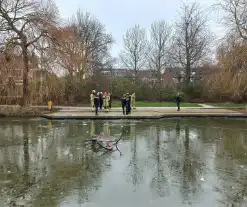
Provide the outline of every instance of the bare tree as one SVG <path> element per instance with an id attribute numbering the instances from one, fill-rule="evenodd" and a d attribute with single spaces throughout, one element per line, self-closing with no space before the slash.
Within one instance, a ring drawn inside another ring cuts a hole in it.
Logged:
<path id="1" fill-rule="evenodd" d="M 111 34 L 107 33 L 105 26 L 96 18 L 89 13 L 82 13 L 79 9 L 76 14 L 71 21 L 70 26 L 78 37 L 81 42 L 84 49 L 85 59 L 88 61 L 84 62 L 83 68 L 86 70 L 100 68 L 107 66 L 108 63 L 111 58 L 110 51 L 111 47 L 114 42 L 114 40 Z"/>
<path id="2" fill-rule="evenodd" d="M 169 55 L 168 53 L 171 46 L 171 27 L 163 20 L 159 21 L 156 21 L 152 23 L 150 33 L 151 33 L 151 37 L 150 46 L 151 50 L 149 59 L 149 63 L 150 67 L 154 72 L 159 82 L 161 81 L 162 75 L 162 70 L 163 70 L 168 66 L 169 60 Z"/>
<path id="3" fill-rule="evenodd" d="M 217 69 L 214 74 L 208 77 L 206 82 L 209 88 L 221 96 L 225 96 L 232 100 L 237 101 L 242 101 L 246 98 L 247 84 L 247 42 L 242 38 L 240 38 L 238 33 L 236 34 L 232 34 L 225 38 L 221 44 L 217 49 Z"/>
<path id="4" fill-rule="evenodd" d="M 68 27 L 64 27 L 66 28 L 59 28 L 53 35 L 53 44 L 51 48 L 50 49 L 50 55 L 54 57 L 54 60 L 56 64 L 57 64 L 71 76 L 75 73 L 81 72 L 82 69 L 83 71 L 83 65 L 86 61 L 85 53 L 83 45 L 78 36 L 74 33 L 72 29 Z"/>
<path id="5" fill-rule="evenodd" d="M 55 18 L 56 14 L 52 2 L 48 1 L 43 4 L 39 1 L 33 0 L 0 0 L 0 30 L 1 34 L 5 36 L 5 40 L 3 43 L 7 49 L 8 46 L 21 48 L 20 49 L 22 56 L 24 66 L 23 71 L 23 96 L 22 105 L 28 105 L 29 93 L 28 84 L 29 62 L 30 56 L 29 51 L 32 46 L 43 37 L 47 36 L 48 32 L 51 27 L 51 21 Z"/>
<path id="6" fill-rule="evenodd" d="M 120 58 L 123 64 L 129 69 L 134 70 L 135 78 L 139 70 L 142 69 L 147 63 L 147 51 L 148 43 L 145 29 L 142 28 L 138 25 L 136 25 L 132 28 L 128 29 L 123 39 L 124 41 L 124 48 L 121 52 L 120 54 Z"/>
<path id="7" fill-rule="evenodd" d="M 224 17 L 223 22 L 233 30 L 239 33 L 239 34 L 243 39 L 247 40 L 247 4 L 246 0 L 219 0 L 219 2 L 215 8 L 219 8 L 222 9 L 225 14 Z"/>
<path id="8" fill-rule="evenodd" d="M 184 82 L 186 87 L 189 85 L 191 77 L 192 68 L 198 66 L 206 58 L 210 51 L 210 43 L 212 39 L 212 35 L 207 26 L 207 19 L 203 12 L 198 4 L 195 3 L 187 5 L 185 3 L 181 8 L 181 15 L 179 20 L 177 21 L 176 26 L 173 43 L 171 51 L 171 55 L 173 60 L 173 64 L 177 66 L 185 69 L 185 78 Z"/>

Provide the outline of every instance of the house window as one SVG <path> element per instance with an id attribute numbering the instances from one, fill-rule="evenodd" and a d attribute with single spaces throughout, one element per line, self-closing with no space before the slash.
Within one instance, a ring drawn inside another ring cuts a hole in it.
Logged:
<path id="1" fill-rule="evenodd" d="M 143 79 L 141 80 L 145 82 L 149 80 L 148 79 L 147 77 L 143 77 L 145 78 L 141 78 Z"/>
<path id="2" fill-rule="evenodd" d="M 105 76 L 111 76 L 111 72 L 109 71 L 104 71 L 101 73 Z"/>
<path id="3" fill-rule="evenodd" d="M 11 75 L 9 76 L 12 76 L 17 77 L 17 78 L 22 76 L 22 71 L 20 70 L 13 70 L 12 72 L 11 70 Z"/>

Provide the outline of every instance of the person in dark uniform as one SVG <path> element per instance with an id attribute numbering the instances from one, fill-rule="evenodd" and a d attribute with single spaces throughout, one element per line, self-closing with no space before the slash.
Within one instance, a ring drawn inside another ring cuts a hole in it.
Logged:
<path id="1" fill-rule="evenodd" d="M 96 95 L 95 93 L 94 99 L 95 113 L 95 115 L 98 115 L 99 101 L 99 91 Z"/>
<path id="2" fill-rule="evenodd" d="M 109 94 L 109 109 L 111 109 L 112 99 L 112 94 L 111 93 L 107 93 Z"/>
<path id="3" fill-rule="evenodd" d="M 180 111 L 180 103 L 181 101 L 179 93 L 178 93 L 176 97 L 177 109 L 177 111 Z"/>
<path id="4" fill-rule="evenodd" d="M 126 102 L 126 98 L 125 94 L 124 94 L 121 99 L 121 103 L 122 107 L 123 115 L 125 115 Z"/>
<path id="5" fill-rule="evenodd" d="M 101 92 L 99 92 L 99 104 L 100 110 L 102 110 L 103 102 L 103 93 Z"/>
<path id="6" fill-rule="evenodd" d="M 126 93 L 126 115 L 131 113 L 131 95 L 128 93 Z"/>

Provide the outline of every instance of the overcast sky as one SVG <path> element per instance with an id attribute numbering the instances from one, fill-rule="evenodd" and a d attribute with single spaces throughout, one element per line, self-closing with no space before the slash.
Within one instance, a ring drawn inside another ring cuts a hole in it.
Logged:
<path id="1" fill-rule="evenodd" d="M 116 42 L 112 49 L 112 55 L 117 57 L 123 45 L 123 36 L 127 29 L 131 27 L 136 24 L 140 24 L 140 25 L 148 30 L 152 22 L 156 20 L 161 20 L 163 19 L 171 23 L 178 17 L 178 11 L 181 4 L 181 0 L 123 0 L 125 1 L 117 0 L 55 0 L 58 7 L 61 15 L 63 19 L 67 19 L 76 12 L 79 8 L 83 11 L 89 12 L 96 16 L 103 24 L 105 24 L 108 31 L 111 32 Z M 219 39 L 224 35 L 224 31 L 225 31 L 221 25 L 217 23 L 214 19 L 210 21 L 210 25 L 212 30 Z M 196 2 L 200 3 L 205 10 L 209 7 L 214 4 L 216 0 L 196 0 Z M 191 2 L 194 0 L 185 0 L 182 2 Z"/>

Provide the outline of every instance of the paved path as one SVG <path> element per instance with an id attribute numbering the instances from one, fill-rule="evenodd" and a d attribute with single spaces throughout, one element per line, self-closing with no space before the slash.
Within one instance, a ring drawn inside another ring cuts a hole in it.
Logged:
<path id="1" fill-rule="evenodd" d="M 57 112 L 46 114 L 42 117 L 50 119 L 155 119 L 171 117 L 247 117 L 247 113 L 243 113 L 235 111 L 230 109 L 226 109 L 218 107 L 214 107 L 209 105 L 204 104 L 200 104 L 202 107 L 182 107 L 180 112 L 177 112 L 177 107 L 139 107 L 133 110 L 131 114 L 126 116 L 122 114 L 122 108 L 118 107 L 119 108 L 112 108 L 109 113 L 101 112 L 100 111 L 99 116 L 95 116 L 95 114 L 91 111 L 91 107 L 83 107 L 61 106 L 57 106 L 53 107 L 62 109 Z M 45 106 L 32 106 L 35 107 L 47 107 Z"/>
<path id="2" fill-rule="evenodd" d="M 176 111 L 177 109 L 177 107 L 138 107 L 135 109 L 132 110 L 134 111 Z M 62 112 L 71 111 L 69 112 L 75 111 L 73 112 L 80 111 L 91 111 L 91 107 L 61 107 L 61 110 L 58 110 Z M 115 107 L 111 109 L 111 112 L 122 112 L 122 108 L 120 107 Z M 204 107 L 184 107 L 181 109 L 185 110 L 194 109 L 199 109 Z"/>
<path id="3" fill-rule="evenodd" d="M 197 104 L 204 108 L 218 108 L 220 107 L 211 106 L 213 105 L 203 104 Z"/>
<path id="4" fill-rule="evenodd" d="M 91 107 L 79 106 L 58 106 L 56 105 L 52 108 L 61 109 L 63 111 L 86 111 L 91 110 Z M 137 110 L 164 110 L 171 109 L 175 109 L 178 107 L 137 107 Z M 206 104 L 197 104 L 200 106 L 196 107 L 181 107 L 184 109 L 197 109 L 204 108 L 202 109 L 209 108 L 221 108 L 223 107 L 218 107 Z M 33 105 L 32 107 L 43 108 L 47 108 L 47 106 L 46 105 L 40 106 L 42 105 L 37 106 Z M 15 107 L 19 107 L 19 105 L 0 105 L 1 106 Z M 121 107 L 116 107 L 112 108 L 113 111 L 118 110 L 116 111 L 121 110 Z"/>
<path id="5" fill-rule="evenodd" d="M 103 112 L 99 112 L 99 115 L 97 116 L 92 112 L 90 107 L 72 107 L 74 108 L 68 107 L 70 108 L 64 108 L 60 111 L 49 114 L 44 115 L 43 118 L 54 119 L 154 119 L 176 117 L 247 117 L 247 114 L 237 112 L 233 110 L 218 108 L 196 107 L 198 108 L 186 107 L 182 108 L 178 113 L 176 107 L 142 107 L 136 109 L 131 111 L 133 112 L 129 115 L 123 115 L 121 108 L 114 108 L 108 113 Z"/>

